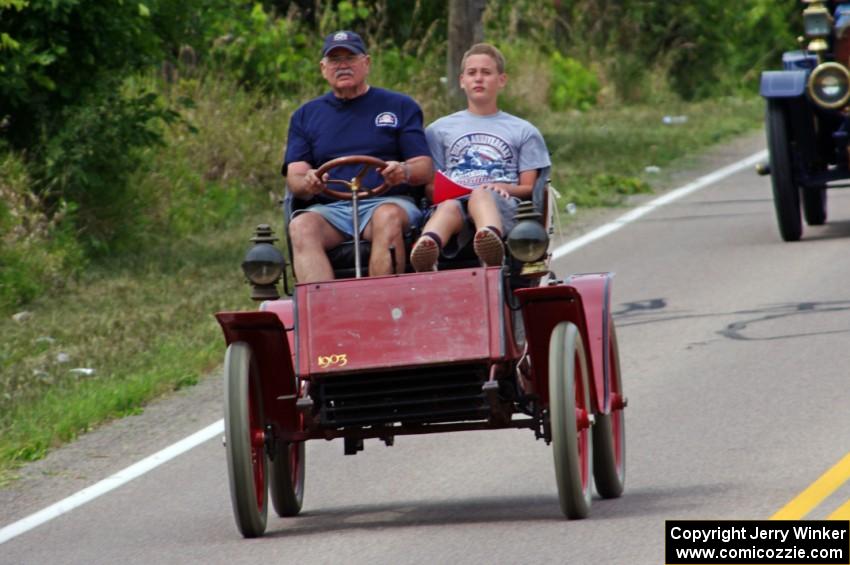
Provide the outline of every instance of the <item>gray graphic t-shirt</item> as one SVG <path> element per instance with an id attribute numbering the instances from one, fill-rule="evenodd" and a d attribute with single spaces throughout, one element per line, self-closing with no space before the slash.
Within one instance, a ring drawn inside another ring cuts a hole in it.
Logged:
<path id="1" fill-rule="evenodd" d="M 542 136 L 536 127 L 527 121 L 502 111 L 485 117 L 463 110 L 436 120 L 426 128 L 426 136 L 436 169 L 442 171 L 454 181 L 465 186 L 474 187 L 488 182 L 518 183 L 520 172 L 535 170 L 550 166 L 549 154 Z"/>

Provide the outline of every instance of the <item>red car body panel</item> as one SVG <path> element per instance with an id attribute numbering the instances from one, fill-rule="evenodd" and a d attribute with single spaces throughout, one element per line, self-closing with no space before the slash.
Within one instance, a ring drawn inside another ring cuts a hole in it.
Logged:
<path id="1" fill-rule="evenodd" d="M 298 420 L 295 405 L 297 398 L 297 381 L 295 376 L 291 351 L 291 342 L 293 330 L 291 301 L 274 301 L 276 308 L 272 311 L 225 312 L 216 313 L 216 317 L 222 328 L 228 345 L 235 342 L 245 342 L 250 346 L 254 361 L 252 369 L 260 371 L 260 380 L 262 387 L 263 410 L 266 419 L 277 426 L 279 432 L 299 431 Z"/>
<path id="2" fill-rule="evenodd" d="M 250 345 L 263 387 L 264 413 L 282 434 L 300 430 L 296 408 L 299 378 L 457 363 L 479 363 L 504 367 L 504 361 L 518 361 L 522 353 L 515 344 L 509 310 L 506 305 L 502 274 L 500 268 L 481 268 L 296 285 L 295 301 L 287 299 L 264 302 L 260 311 L 216 313 L 228 344 L 242 340 Z M 522 312 L 531 363 L 529 392 L 538 394 L 544 407 L 548 407 L 548 373 L 549 341 L 553 327 L 563 320 L 577 324 L 585 344 L 591 380 L 591 402 L 595 413 L 610 412 L 608 380 L 611 274 L 576 275 L 561 284 L 515 290 Z"/>
<path id="3" fill-rule="evenodd" d="M 296 285 L 298 331 L 297 342 L 297 374 L 305 379 L 331 373 L 387 370 L 403 367 L 504 360 L 515 348 L 508 349 L 501 270 L 497 268 L 482 268 L 438 272 L 342 280 Z"/>
<path id="4" fill-rule="evenodd" d="M 548 368 L 550 336 L 555 326 L 562 321 L 572 322 L 578 327 L 585 345 L 589 366 L 591 389 L 591 401 L 594 413 L 608 413 L 610 409 L 610 394 L 608 390 L 608 333 L 610 329 L 610 286 L 612 275 L 608 273 L 575 275 L 559 285 L 520 289 L 515 292 L 522 306 L 532 370 L 532 384 L 535 392 L 539 394 L 544 406 L 548 406 Z"/>

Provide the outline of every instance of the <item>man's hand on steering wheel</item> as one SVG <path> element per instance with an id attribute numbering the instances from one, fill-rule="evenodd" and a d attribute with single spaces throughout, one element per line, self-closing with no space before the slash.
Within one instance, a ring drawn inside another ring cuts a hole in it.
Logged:
<path id="1" fill-rule="evenodd" d="M 373 167 L 379 172 L 384 171 L 388 166 L 387 162 L 371 156 L 359 155 L 340 157 L 326 162 L 314 172 L 317 179 L 321 178 L 323 182 L 322 194 L 336 200 L 351 200 L 354 193 L 360 198 L 366 198 L 378 196 L 389 190 L 391 185 L 386 179 L 377 187 L 367 187 L 362 185 L 363 179 Z M 350 179 L 337 178 L 329 177 L 329 172 L 334 168 L 349 165 L 361 165 L 360 169 L 356 176 Z M 344 190 L 332 190 L 329 185 L 344 185 Z"/>
<path id="2" fill-rule="evenodd" d="M 329 177 L 327 173 L 323 174 L 321 178 L 319 177 L 317 169 L 309 169 L 305 174 L 303 188 L 312 196 L 318 195 L 324 191 L 326 187 L 326 182 Z"/>
<path id="3" fill-rule="evenodd" d="M 410 177 L 409 167 L 405 162 L 391 161 L 386 161 L 386 167 L 376 169 L 383 177 L 389 186 L 394 186 L 408 182 Z"/>

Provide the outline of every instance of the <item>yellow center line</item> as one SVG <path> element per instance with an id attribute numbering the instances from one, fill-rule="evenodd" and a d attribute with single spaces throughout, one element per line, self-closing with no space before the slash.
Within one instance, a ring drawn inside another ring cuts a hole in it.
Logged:
<path id="1" fill-rule="evenodd" d="M 808 487 L 772 516 L 770 520 L 790 520 L 801 519 L 846 482 L 850 477 L 850 452 L 837 463 Z M 831 518 L 840 512 L 843 512 L 842 516 L 846 516 L 850 511 L 850 500 L 829 517 Z"/>
<path id="2" fill-rule="evenodd" d="M 831 514 L 828 517 L 828 519 L 833 520 L 850 520 L 850 500 L 848 500 Z"/>

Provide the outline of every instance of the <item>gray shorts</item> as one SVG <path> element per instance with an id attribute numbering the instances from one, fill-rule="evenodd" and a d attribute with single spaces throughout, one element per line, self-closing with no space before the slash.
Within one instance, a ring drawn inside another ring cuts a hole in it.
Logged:
<path id="1" fill-rule="evenodd" d="M 441 255 L 446 258 L 452 259 L 472 241 L 476 229 L 468 213 L 468 195 L 447 202 L 455 202 L 459 207 L 463 221 L 463 226 L 461 231 L 444 244 Z M 505 239 L 515 224 L 515 215 L 520 199 L 515 197 L 505 198 L 494 194 L 502 221 L 502 237 Z M 431 211 L 433 214 L 434 207 Z"/>
<path id="2" fill-rule="evenodd" d="M 376 208 L 383 204 L 395 204 L 399 206 L 406 212 L 409 222 L 409 229 L 419 227 L 423 216 L 422 212 L 416 205 L 413 199 L 405 196 L 391 196 L 387 197 L 369 198 L 358 202 L 359 219 L 361 235 L 368 224 Z M 352 205 L 350 201 L 338 201 L 328 204 L 315 204 L 303 209 L 293 212 L 292 217 L 308 212 L 316 213 L 320 215 L 336 229 L 349 237 L 353 237 L 352 210 Z"/>

